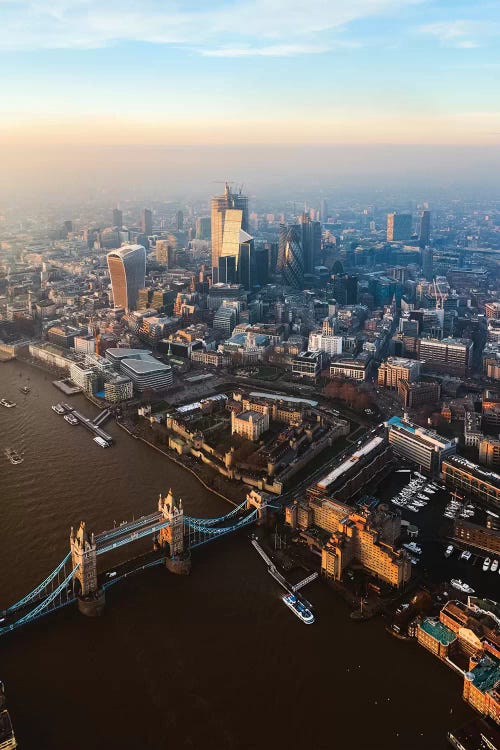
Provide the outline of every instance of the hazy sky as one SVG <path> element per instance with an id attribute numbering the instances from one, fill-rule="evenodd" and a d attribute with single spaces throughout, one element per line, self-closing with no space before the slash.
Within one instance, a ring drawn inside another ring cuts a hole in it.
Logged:
<path id="1" fill-rule="evenodd" d="M 375 144 L 379 143 L 500 145 L 500 0 L 218 0 L 0 0 L 1 51 L 0 56 L 0 144 L 19 148 L 41 144 L 106 145 L 280 143 Z"/>

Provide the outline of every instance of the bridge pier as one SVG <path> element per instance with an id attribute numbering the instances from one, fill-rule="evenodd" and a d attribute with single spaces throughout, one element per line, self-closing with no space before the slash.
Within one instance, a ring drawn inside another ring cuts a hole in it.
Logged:
<path id="1" fill-rule="evenodd" d="M 93 593 L 86 596 L 79 596 L 77 600 L 78 608 L 79 612 L 85 616 L 94 617 L 101 615 L 105 605 L 105 593 L 103 589 L 99 589 Z"/>
<path id="2" fill-rule="evenodd" d="M 170 572 L 179 575 L 189 575 L 191 570 L 191 555 L 189 551 L 181 555 L 179 555 L 165 558 L 165 567 Z"/>

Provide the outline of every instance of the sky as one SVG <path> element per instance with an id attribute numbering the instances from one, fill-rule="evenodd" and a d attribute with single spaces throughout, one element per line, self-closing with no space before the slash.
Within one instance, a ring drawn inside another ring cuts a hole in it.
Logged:
<path id="1" fill-rule="evenodd" d="M 12 149 L 106 146 L 269 144 L 435 144 L 481 146 L 500 146 L 500 1 L 491 0 L 221 0 L 0 0 L 1 49 L 0 54 L 0 147 Z"/>

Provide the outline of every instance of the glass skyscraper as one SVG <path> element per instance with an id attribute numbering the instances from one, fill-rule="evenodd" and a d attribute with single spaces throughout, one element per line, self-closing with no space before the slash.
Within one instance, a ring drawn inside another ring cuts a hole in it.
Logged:
<path id="1" fill-rule="evenodd" d="M 141 245 L 126 245 L 107 254 L 107 259 L 113 294 L 113 302 L 115 307 L 123 307 L 128 311 L 136 308 L 139 290 L 145 286 L 146 261 L 146 249 Z"/>
<path id="2" fill-rule="evenodd" d="M 278 269 L 282 275 L 284 285 L 293 287 L 299 289 L 303 288 L 304 278 L 304 261 L 301 226 L 302 225 L 296 224 L 285 225 L 281 224 L 279 234 Z"/>
<path id="3" fill-rule="evenodd" d="M 214 197 L 211 202 L 211 233 L 213 278 L 214 282 L 218 281 L 219 258 L 222 254 L 222 249 L 224 238 L 224 229 L 226 217 L 226 212 L 231 209 L 241 210 L 241 221 L 240 228 L 246 232 L 248 231 L 248 198 L 240 193 L 233 193 L 229 185 L 226 182 L 224 195 Z"/>

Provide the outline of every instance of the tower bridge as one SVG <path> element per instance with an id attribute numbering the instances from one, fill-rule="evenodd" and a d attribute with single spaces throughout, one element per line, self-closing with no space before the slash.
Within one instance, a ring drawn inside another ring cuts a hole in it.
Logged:
<path id="1" fill-rule="evenodd" d="M 189 574 L 191 566 L 191 550 L 245 527 L 264 517 L 268 506 L 268 496 L 254 491 L 249 492 L 245 501 L 223 516 L 215 518 L 198 518 L 185 515 L 181 499 L 177 502 L 170 489 L 166 496 L 159 495 L 157 509 L 152 513 L 97 534 L 88 532 L 85 522 L 81 521 L 76 533 L 72 527 L 69 537 L 70 551 L 49 575 L 24 597 L 0 613 L 0 636 L 8 633 L 63 607 L 76 603 L 81 613 L 91 616 L 100 614 L 105 604 L 105 590 L 132 573 L 163 563 L 169 571 L 180 574 Z M 153 542 L 153 548 L 159 555 L 122 575 L 111 578 L 98 574 L 97 557 L 149 537 Z"/>

